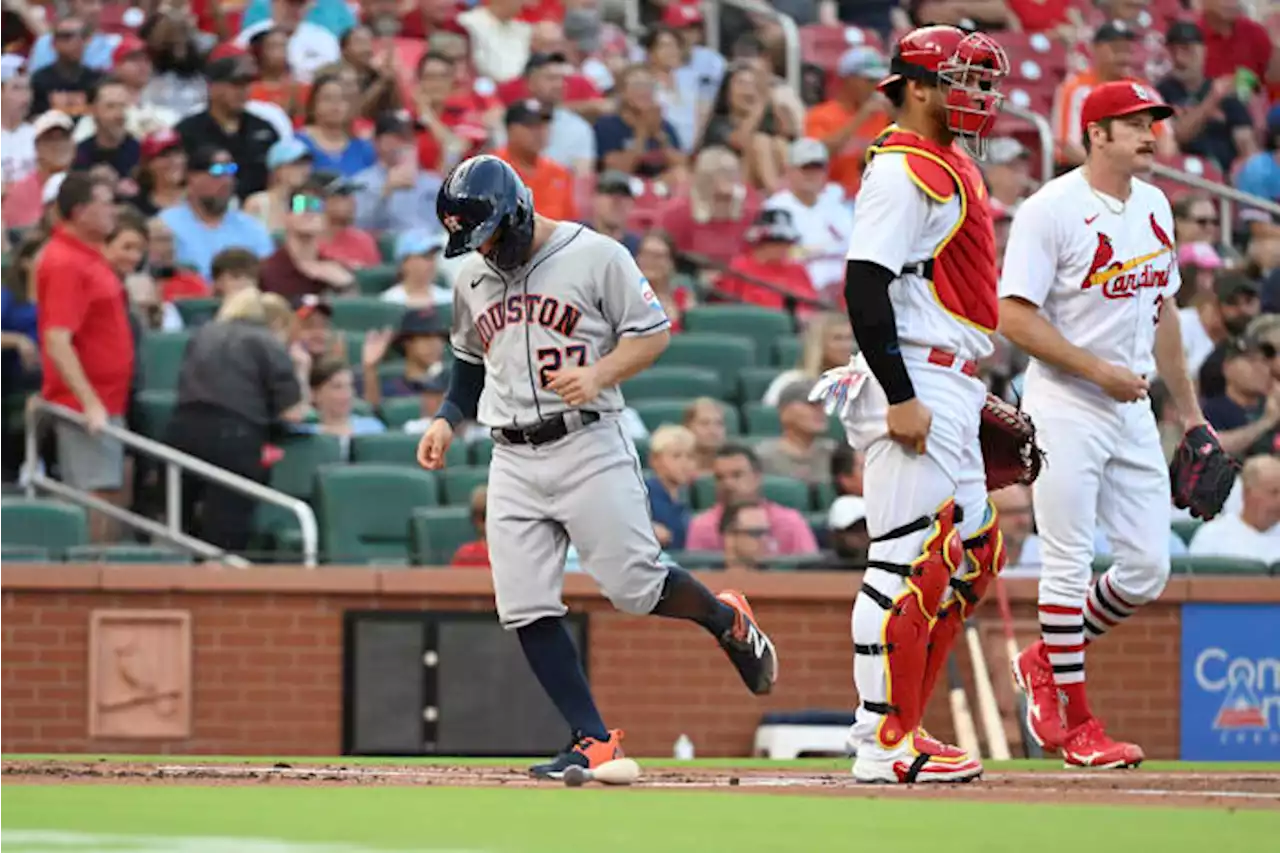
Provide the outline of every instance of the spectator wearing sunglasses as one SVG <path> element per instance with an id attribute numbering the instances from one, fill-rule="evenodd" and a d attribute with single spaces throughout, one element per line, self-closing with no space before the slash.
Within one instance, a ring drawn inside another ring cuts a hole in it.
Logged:
<path id="1" fill-rule="evenodd" d="M 71 0 L 71 15 L 57 21 L 53 30 L 40 36 L 33 45 L 28 64 L 32 73 L 55 64 L 61 56 L 58 41 L 68 22 L 75 21 L 78 25 L 78 37 L 83 51 L 83 63 L 87 68 L 97 71 L 108 71 L 113 65 L 113 51 L 121 37 L 103 32 L 98 29 L 103 4 L 103 0 Z"/>
<path id="2" fill-rule="evenodd" d="M 767 555 L 771 531 L 768 515 L 764 506 L 758 502 L 740 502 L 727 504 L 720 519 L 719 532 L 722 538 L 725 568 L 729 570 L 757 570 L 762 568 L 761 561 Z"/>
<path id="3" fill-rule="evenodd" d="M 356 281 L 351 272 L 341 264 L 321 257 L 320 246 L 326 227 L 324 214 L 325 202 L 322 189 L 317 183 L 312 182 L 302 188 L 290 198 L 284 221 L 285 231 L 283 243 L 263 264 L 261 270 L 262 289 L 277 293 L 295 303 L 303 296 L 348 291 Z"/>
<path id="4" fill-rule="evenodd" d="M 235 177 L 235 194 L 243 199 L 267 187 L 267 153 L 281 135 L 270 122 L 246 110 L 249 86 L 256 73 L 251 59 L 242 53 L 232 53 L 211 60 L 206 67 L 208 83 L 208 105 L 206 110 L 187 117 L 175 127 L 189 153 L 203 146 L 212 145 L 229 153 L 232 160 L 238 167 Z"/>
<path id="5" fill-rule="evenodd" d="M 32 75 L 32 115 L 38 115 L 50 109 L 57 109 L 77 119 L 87 111 L 89 93 L 100 78 L 100 73 L 86 66 L 83 61 L 85 49 L 85 26 L 81 19 L 70 17 L 57 22 L 52 34 L 55 57 Z"/>
<path id="6" fill-rule="evenodd" d="M 255 218 L 245 212 L 230 208 L 238 167 L 227 150 L 213 145 L 202 145 L 191 153 L 188 164 L 188 192 L 184 202 L 161 212 L 160 217 L 174 233 L 177 264 L 193 267 L 206 279 L 210 278 L 213 257 L 225 248 L 246 248 L 259 257 L 267 257 L 276 250 L 267 229 Z"/>

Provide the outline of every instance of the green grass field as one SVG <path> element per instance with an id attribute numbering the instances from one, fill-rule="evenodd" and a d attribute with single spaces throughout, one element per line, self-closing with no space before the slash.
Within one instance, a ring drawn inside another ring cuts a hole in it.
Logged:
<path id="1" fill-rule="evenodd" d="M 238 786 L 160 785 L 3 785 L 2 850 L 30 853 L 347 853 L 381 850 L 488 853 L 598 853 L 754 853 L 758 851 L 954 851 L 958 853 L 1064 853 L 1124 851 L 1262 853 L 1280 837 L 1280 801 L 1270 810 L 1189 807 L 1176 801 L 1136 807 L 1066 805 L 1047 794 L 1043 803 L 1007 804 L 944 799 L 918 800 L 895 790 L 873 798 L 709 791 L 461 788 L 366 786 L 289 786 L 277 782 Z M 826 759 L 795 762 L 698 761 L 700 767 L 806 768 L 815 772 L 847 772 L 847 762 Z M 1203 765 L 1154 762 L 1145 769 L 1280 773 L 1280 764 Z M 166 756 L 144 758 L 159 763 L 248 762 L 252 759 Z M 1013 762 L 990 769 L 1059 769 L 1057 762 Z M 354 764 L 358 759 L 270 759 L 297 765 L 314 762 Z M 39 756 L 65 762 L 70 756 Z M 485 760 L 478 765 L 511 764 Z"/>

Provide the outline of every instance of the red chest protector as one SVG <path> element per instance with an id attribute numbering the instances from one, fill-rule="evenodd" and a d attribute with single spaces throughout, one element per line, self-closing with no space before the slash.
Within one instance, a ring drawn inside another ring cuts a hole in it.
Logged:
<path id="1" fill-rule="evenodd" d="M 993 221 L 984 182 L 975 163 L 955 146 L 943 147 L 914 133 L 894 129 L 868 149 L 868 158 L 883 152 L 905 153 L 907 167 L 914 183 L 934 201 L 945 204 L 958 194 L 961 220 L 936 248 L 932 258 L 919 262 L 920 273 L 930 281 L 935 298 L 946 311 L 966 323 L 989 333 L 995 330 L 998 319 L 998 274 Z"/>

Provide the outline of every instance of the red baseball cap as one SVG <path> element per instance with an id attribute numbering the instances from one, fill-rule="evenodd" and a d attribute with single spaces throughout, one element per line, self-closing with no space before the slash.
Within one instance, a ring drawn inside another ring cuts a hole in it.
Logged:
<path id="1" fill-rule="evenodd" d="M 1083 105 L 1081 115 L 1081 128 L 1086 133 L 1089 125 L 1106 119 L 1120 117 L 1142 112 L 1149 112 L 1156 121 L 1170 118 L 1174 113 L 1174 109 L 1165 103 L 1155 90 L 1141 83 L 1126 80 L 1104 83 L 1092 89 Z"/>
<path id="2" fill-rule="evenodd" d="M 162 128 L 147 135 L 141 142 L 141 158 L 149 160 L 170 150 L 182 146 L 182 140 L 174 130 L 167 128 Z"/>
<path id="3" fill-rule="evenodd" d="M 112 66 L 117 65 L 132 56 L 147 51 L 146 44 L 139 38 L 131 33 L 124 33 L 112 53 Z"/>
<path id="4" fill-rule="evenodd" d="M 704 19 L 702 12 L 696 5 L 691 5 L 677 1 L 667 6 L 663 14 L 662 21 L 664 26 L 674 29 L 678 29 L 703 23 Z"/>

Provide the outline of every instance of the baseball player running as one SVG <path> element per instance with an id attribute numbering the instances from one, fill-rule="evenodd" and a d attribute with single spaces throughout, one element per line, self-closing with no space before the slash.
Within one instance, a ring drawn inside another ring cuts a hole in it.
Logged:
<path id="1" fill-rule="evenodd" d="M 460 163 L 447 178 L 438 195 L 438 214 L 449 235 L 446 258 L 474 251 L 455 281 L 452 340 L 455 362 L 445 403 L 418 446 L 418 462 L 427 469 L 440 469 L 457 425 L 471 418 L 490 428 L 495 444 L 489 477 L 488 538 L 498 615 L 504 627 L 515 631 L 533 672 L 574 733 L 571 746 L 551 761 L 531 768 L 535 776 L 559 778 L 570 765 L 592 768 L 621 755 L 621 731 L 607 729 L 595 704 L 575 648 L 563 624 L 562 581 L 567 546 L 572 540 L 583 564 L 616 608 L 634 614 L 653 614 L 697 622 L 716 638 L 753 694 L 769 693 L 777 677 L 777 659 L 771 640 L 759 629 L 745 596 L 731 590 L 715 595 L 687 572 L 664 559 L 653 531 L 639 457 L 618 416 L 624 405 L 618 383 L 649 367 L 669 343 L 669 320 L 625 247 L 579 224 L 555 221 L 534 213 L 532 194 L 511 167 L 493 156 L 479 156 Z"/>
<path id="2" fill-rule="evenodd" d="M 1134 176 L 1150 168 L 1156 151 L 1153 124 L 1173 113 L 1150 88 L 1123 80 L 1096 87 L 1081 109 L 1086 164 L 1046 184 L 1021 206 L 1013 220 L 1000 283 L 1000 332 L 1031 355 L 1022 405 L 1034 421 L 1049 463 L 1033 487 L 1035 518 L 1043 549 L 1038 608 L 1042 637 L 1014 661 L 1015 680 L 1028 695 L 1028 725 L 1035 738 L 1047 749 L 1060 748 L 1068 767 L 1135 767 L 1145 757 L 1137 745 L 1112 740 L 1090 708 L 1085 689 L 1085 647 L 1162 593 L 1169 573 L 1170 481 L 1148 395 L 1150 374 L 1158 368 L 1187 430 L 1205 424 L 1185 365 L 1174 297 L 1180 285 L 1169 202 L 1159 189 Z M 1112 568 L 1090 585 L 1095 525 L 1101 524 L 1116 557 Z"/>
<path id="3" fill-rule="evenodd" d="M 925 704 L 965 618 L 1005 559 L 994 510 L 987 498 L 978 429 L 986 392 L 977 375 L 977 361 L 992 351 L 991 335 L 997 324 L 997 267 L 994 234 L 981 175 L 966 151 L 980 156 L 1000 105 L 999 84 L 1009 69 L 1005 53 L 987 35 L 930 25 L 902 37 L 880 89 L 898 109 L 898 122 L 872 148 L 856 206 L 844 287 L 850 320 L 862 353 L 847 367 L 828 372 L 814 391 L 842 416 L 851 443 L 866 454 L 865 489 L 878 497 L 867 506 L 871 540 L 867 571 L 852 612 L 856 686 L 861 700 L 850 739 L 857 752 L 852 774 L 861 782 L 966 782 L 982 774 L 978 758 L 929 737 L 920 727 Z"/>

